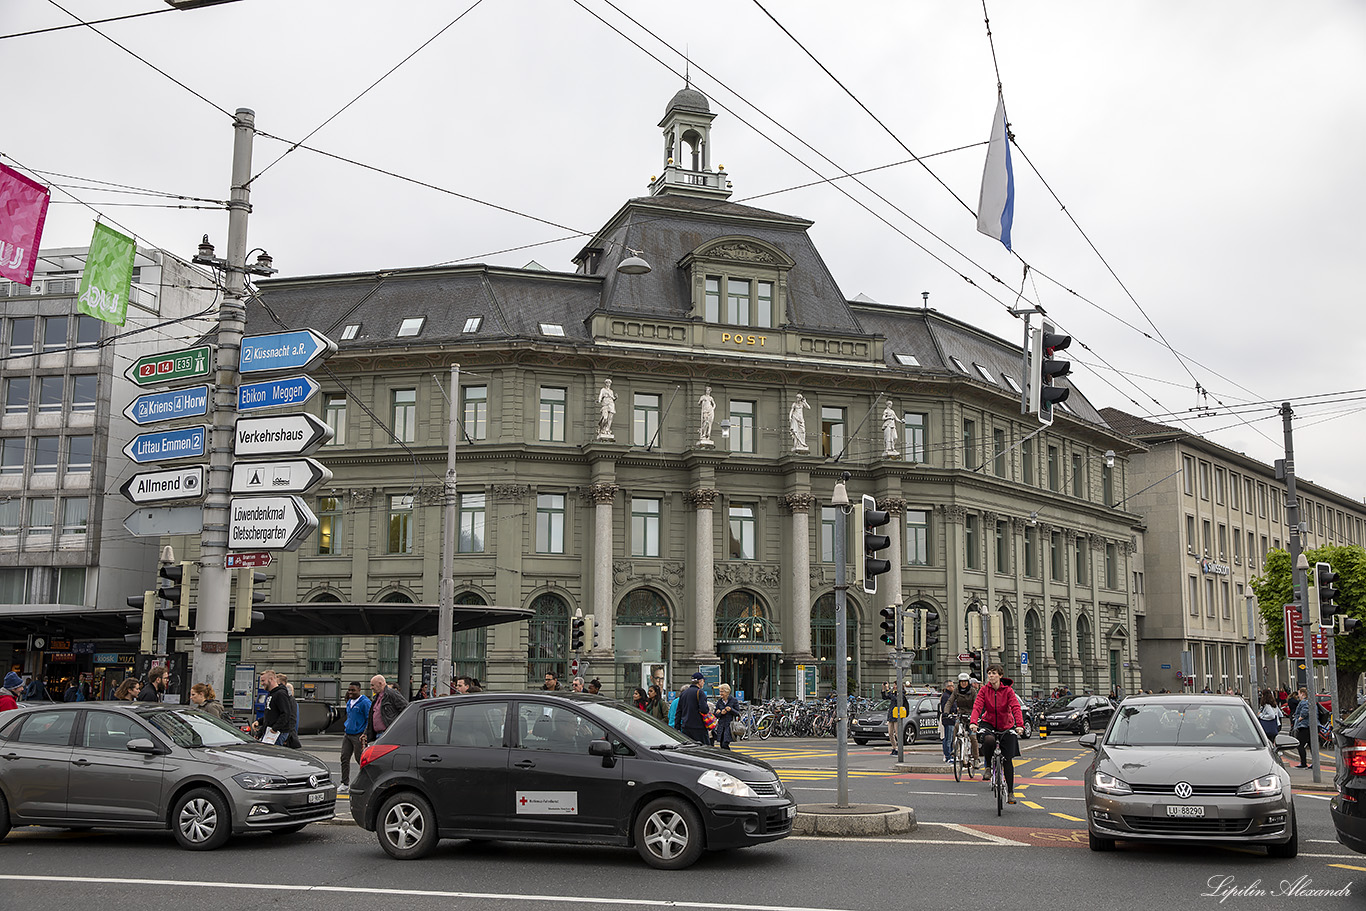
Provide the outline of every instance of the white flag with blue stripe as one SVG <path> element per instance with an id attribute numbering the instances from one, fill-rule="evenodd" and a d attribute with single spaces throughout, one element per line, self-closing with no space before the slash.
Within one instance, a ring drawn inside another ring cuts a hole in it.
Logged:
<path id="1" fill-rule="evenodd" d="M 977 225 L 979 232 L 998 239 L 1007 249 L 1011 249 L 1011 231 L 1014 207 L 1014 190 L 1013 173 L 1009 145 L 1006 132 L 1006 121 L 1003 97 L 998 94 L 998 101 L 986 158 L 980 193 Z"/>

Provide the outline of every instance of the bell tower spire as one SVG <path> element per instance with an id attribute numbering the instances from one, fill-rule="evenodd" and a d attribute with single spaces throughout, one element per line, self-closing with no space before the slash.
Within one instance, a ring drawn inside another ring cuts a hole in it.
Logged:
<path id="1" fill-rule="evenodd" d="M 690 72 L 685 78 L 685 86 L 673 96 L 659 125 L 663 129 L 664 149 L 663 175 L 653 179 L 650 185 L 651 195 L 680 195 L 724 199 L 731 195 L 730 182 L 723 168 L 712 169 L 710 131 L 715 114 L 710 112 L 708 100 L 702 93 L 690 87 Z"/>

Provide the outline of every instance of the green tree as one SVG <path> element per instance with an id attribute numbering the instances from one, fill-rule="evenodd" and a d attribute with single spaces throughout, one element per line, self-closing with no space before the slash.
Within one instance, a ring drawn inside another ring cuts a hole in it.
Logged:
<path id="1" fill-rule="evenodd" d="M 1347 616 L 1366 620 L 1366 550 L 1359 546 L 1338 546 L 1328 545 L 1304 552 L 1311 567 L 1306 575 L 1310 589 L 1306 601 L 1311 618 L 1317 622 L 1317 598 L 1314 588 L 1314 563 L 1327 561 L 1340 576 L 1338 587 L 1342 593 L 1336 602 Z M 1283 605 L 1292 603 L 1292 569 L 1289 552 L 1275 549 L 1266 556 L 1263 574 L 1251 580 L 1251 586 L 1258 599 L 1258 607 L 1267 627 L 1267 648 L 1284 658 L 1286 654 Z M 1359 675 L 1366 670 L 1366 637 L 1359 636 L 1337 637 L 1335 641 L 1338 691 L 1345 707 L 1349 709 L 1355 705 Z"/>

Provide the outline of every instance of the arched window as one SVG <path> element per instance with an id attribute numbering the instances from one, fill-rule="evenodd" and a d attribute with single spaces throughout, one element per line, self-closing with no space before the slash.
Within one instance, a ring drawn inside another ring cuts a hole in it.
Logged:
<path id="1" fill-rule="evenodd" d="M 554 671 L 564 683 L 567 679 L 568 665 L 569 611 L 567 603 L 557 595 L 547 593 L 535 597 L 530 606 L 535 615 L 529 620 L 528 637 L 528 664 L 527 679 L 528 685 L 540 686 L 547 671 Z"/>
<path id="2" fill-rule="evenodd" d="M 740 589 L 725 596 L 718 607 L 716 621 L 716 637 L 718 641 L 781 641 L 775 625 L 766 616 L 765 609 L 755 594 Z"/>
<path id="3" fill-rule="evenodd" d="M 616 653 L 619 676 L 617 692 L 628 695 L 634 686 L 649 686 L 650 681 L 663 680 L 663 688 L 667 689 L 671 656 L 670 641 L 671 622 L 667 602 L 658 592 L 647 588 L 639 588 L 625 595 L 616 608 L 613 646 Z"/>
<path id="4" fill-rule="evenodd" d="M 910 676 L 913 683 L 918 685 L 922 684 L 937 685 L 936 670 L 938 654 L 948 645 L 943 641 L 948 631 L 943 627 L 941 619 L 940 634 L 940 643 L 928 649 L 918 650 L 915 658 L 910 668 Z M 917 602 L 910 605 L 910 611 L 930 611 L 935 618 L 939 616 L 937 609 L 925 602 Z"/>
<path id="5" fill-rule="evenodd" d="M 1036 610 L 1030 608 L 1025 615 L 1025 639 L 1024 650 L 1028 652 L 1030 663 L 1039 666 L 1045 656 L 1043 648 L 1042 627 L 1040 616 Z M 1041 677 L 1036 679 L 1040 684 L 1044 683 Z"/>
<path id="6" fill-rule="evenodd" d="M 1067 618 L 1060 612 L 1055 612 L 1051 620 L 1052 648 L 1052 656 L 1060 665 L 1069 654 L 1069 640 Z M 1061 680 L 1062 673 L 1060 669 L 1059 674 Z"/>
<path id="7" fill-rule="evenodd" d="M 1082 673 L 1083 685 L 1094 692 L 1098 690 L 1097 674 L 1094 665 L 1094 644 L 1092 640 L 1092 633 L 1091 624 L 1086 614 L 1080 614 L 1077 619 L 1076 635 L 1077 645 L 1076 653 L 1082 664 Z"/>
<path id="8" fill-rule="evenodd" d="M 812 612 L 812 630 L 811 634 L 812 650 L 817 663 L 819 686 L 832 688 L 836 686 L 835 670 L 836 664 L 836 638 L 835 593 L 827 593 L 816 600 Z M 849 691 L 852 695 L 858 692 L 857 680 L 861 666 L 859 658 L 859 608 L 852 599 L 847 604 L 847 625 L 846 629 L 848 666 L 855 680 Z"/>
<path id="9" fill-rule="evenodd" d="M 486 657 L 487 627 L 458 631 L 454 636 L 452 657 L 453 661 L 453 676 L 470 676 L 482 681 L 486 672 Z M 468 591 L 457 595 L 454 600 L 455 605 L 486 606 L 486 600 L 476 592 Z"/>

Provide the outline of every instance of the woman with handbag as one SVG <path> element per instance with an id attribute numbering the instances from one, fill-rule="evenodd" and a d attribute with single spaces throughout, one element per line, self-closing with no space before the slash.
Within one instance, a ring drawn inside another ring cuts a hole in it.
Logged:
<path id="1" fill-rule="evenodd" d="M 731 725 L 742 709 L 739 703 L 731 694 L 733 689 L 727 684 L 721 683 L 718 687 L 718 696 L 714 704 L 714 714 L 716 718 L 716 726 L 712 733 L 714 743 L 724 749 L 729 750 L 732 740 Z"/>
<path id="2" fill-rule="evenodd" d="M 1268 739 L 1274 743 L 1274 739 L 1280 731 L 1280 721 L 1282 714 L 1276 702 L 1275 695 L 1268 689 L 1263 689 L 1259 697 L 1260 707 L 1258 714 L 1258 719 L 1266 734 Z"/>

